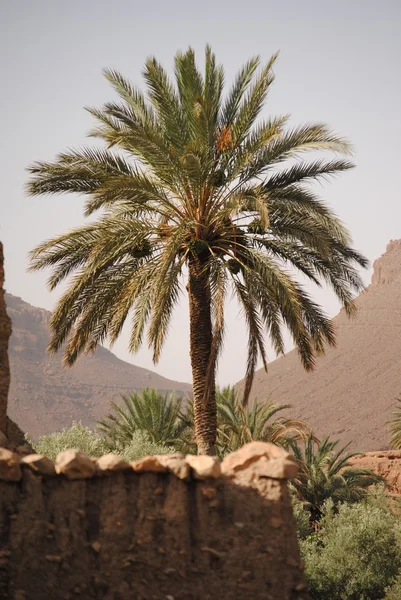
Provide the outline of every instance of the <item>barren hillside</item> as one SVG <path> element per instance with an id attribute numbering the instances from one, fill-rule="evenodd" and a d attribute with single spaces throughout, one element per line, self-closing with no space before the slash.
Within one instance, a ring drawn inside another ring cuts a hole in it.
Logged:
<path id="1" fill-rule="evenodd" d="M 149 370 L 126 363 L 104 348 L 100 348 L 93 356 L 80 358 L 71 370 L 61 366 L 61 356 L 49 356 L 46 352 L 50 312 L 32 306 L 12 295 L 6 294 L 7 311 L 11 318 L 13 331 L 10 343 L 9 352 L 11 371 L 11 384 L 9 400 L 9 414 L 22 428 L 34 437 L 55 431 L 70 424 L 75 420 L 81 420 L 84 424 L 92 425 L 107 413 L 111 400 L 119 400 L 119 394 L 148 387 L 185 393 L 191 389 L 189 384 L 169 380 Z"/>
<path id="2" fill-rule="evenodd" d="M 306 420 L 313 427 L 316 434 L 321 436 L 330 434 L 344 442 L 353 441 L 352 448 L 365 451 L 387 448 L 389 437 L 387 423 L 396 404 L 395 398 L 401 394 L 401 239 L 388 243 L 385 254 L 375 261 L 372 282 L 356 301 L 359 310 L 356 319 L 348 320 L 342 310 L 334 319 L 337 332 L 337 347 L 328 349 L 325 356 L 318 359 L 316 370 L 307 374 L 301 366 L 297 353 L 293 351 L 271 363 L 267 374 L 262 370 L 257 371 L 252 396 L 278 403 L 292 403 L 291 415 Z"/>

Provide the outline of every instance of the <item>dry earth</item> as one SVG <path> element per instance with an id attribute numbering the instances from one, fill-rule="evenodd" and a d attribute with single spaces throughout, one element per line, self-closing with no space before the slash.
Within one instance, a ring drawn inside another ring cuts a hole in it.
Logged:
<path id="1" fill-rule="evenodd" d="M 351 463 L 359 468 L 369 469 L 384 477 L 389 485 L 389 492 L 396 497 L 401 497 L 401 450 L 389 450 L 391 451 L 373 452 L 367 452 L 359 456 L 354 457 L 351 461 Z"/>

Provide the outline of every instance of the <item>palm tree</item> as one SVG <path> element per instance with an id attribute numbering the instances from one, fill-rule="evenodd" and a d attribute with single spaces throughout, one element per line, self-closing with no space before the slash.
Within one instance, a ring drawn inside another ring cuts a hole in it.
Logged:
<path id="1" fill-rule="evenodd" d="M 224 301 L 231 288 L 243 310 L 249 333 L 244 404 L 248 399 L 258 358 L 267 366 L 265 333 L 269 335 L 276 353 L 284 353 L 283 326 L 289 329 L 305 369 L 313 369 L 315 354 L 323 352 L 325 343 L 335 344 L 333 325 L 296 279 L 299 272 L 317 284 L 329 283 L 349 315 L 354 312 L 353 295 L 363 287 L 356 267 L 368 265 L 366 259 L 352 248 L 349 232 L 307 185 L 349 169 L 353 165 L 341 155 L 350 154 L 350 144 L 324 125 L 315 123 L 288 129 L 288 116 L 258 119 L 274 78 L 272 70 L 276 56 L 258 71 L 259 57 L 250 59 L 241 70 L 223 98 L 224 72 L 207 46 L 204 74 L 197 69 L 193 49 L 176 55 L 174 82 L 154 57 L 145 61 L 146 95 L 113 69 L 104 73 L 121 100 L 106 103 L 102 109 L 88 108 L 98 123 L 90 136 L 101 139 L 104 145 L 62 152 L 54 162 L 37 162 L 30 167 L 31 178 L 27 188 L 30 195 L 76 193 L 86 196 L 85 216 L 102 211 L 93 222 L 40 244 L 31 254 L 31 270 L 53 267 L 48 286 L 53 289 L 73 273 L 66 292 L 61 297 L 52 316 L 49 350 L 55 352 L 65 345 L 64 362 L 71 366 L 82 352 L 91 352 L 106 339 L 112 346 L 131 313 L 130 351 L 135 353 L 142 344 L 145 328 L 155 364 L 159 358 L 184 281 L 189 297 L 191 355 L 196 438 L 199 453 L 214 454 L 216 435 L 215 373 L 224 338 Z M 318 150 L 338 153 L 336 158 L 316 158 Z M 313 152 L 312 160 L 301 159 L 306 152 Z"/>
<path id="2" fill-rule="evenodd" d="M 337 450 L 338 441 L 330 441 L 328 437 L 319 442 L 311 433 L 304 443 L 303 449 L 295 440 L 290 440 L 289 444 L 295 458 L 299 465 L 299 475 L 291 481 L 291 486 L 298 500 L 302 502 L 305 508 L 310 514 L 310 525 L 315 528 L 322 515 L 322 508 L 325 501 L 331 499 L 334 504 L 345 502 L 358 502 L 366 496 L 367 490 L 370 486 L 383 482 L 383 478 L 370 470 L 353 467 L 350 462 L 351 457 L 361 454 L 357 452 L 346 452 L 348 445 Z"/>
<path id="3" fill-rule="evenodd" d="M 131 440 L 134 433 L 139 430 L 145 432 L 151 442 L 168 446 L 176 446 L 180 444 L 180 439 L 186 426 L 180 418 L 182 399 L 168 393 L 162 393 L 154 389 L 144 389 L 139 393 L 135 393 L 128 396 L 123 396 L 123 405 L 112 403 L 113 411 L 104 419 L 98 422 L 98 427 L 111 443 L 116 447 L 123 447 Z"/>
<path id="4" fill-rule="evenodd" d="M 138 430 L 145 432 L 151 442 L 173 448 L 177 451 L 192 453 L 196 446 L 194 435 L 194 418 L 193 401 L 188 402 L 171 394 L 164 394 L 154 389 L 146 389 L 139 393 L 123 396 L 123 404 L 112 403 L 112 412 L 98 422 L 98 429 L 103 433 L 113 449 L 124 449 Z M 222 389 L 216 389 L 217 416 L 217 449 L 220 456 L 238 449 L 245 443 L 256 440 L 268 442 L 287 447 L 290 439 L 306 438 L 310 431 L 306 424 L 300 421 L 275 416 L 280 412 L 292 406 L 288 405 L 279 406 L 272 404 L 255 402 L 250 406 L 244 407 L 234 387 L 229 386 Z"/>
<path id="5" fill-rule="evenodd" d="M 221 391 L 217 391 L 217 421 L 218 425 L 217 436 L 217 444 L 221 454 L 234 451 L 246 443 L 253 441 L 264 441 L 287 447 L 291 438 L 297 439 L 307 437 L 309 430 L 306 424 L 300 421 L 286 418 L 281 416 L 277 417 L 277 414 L 286 409 L 291 408 L 291 405 L 277 405 L 270 403 L 263 403 L 255 400 L 251 406 L 244 406 L 237 394 L 235 388 L 227 387 Z"/>
<path id="6" fill-rule="evenodd" d="M 389 423 L 391 437 L 390 442 L 391 447 L 395 449 L 401 449 L 401 398 L 397 399 L 398 404 L 396 409 L 393 414 L 393 416 Z"/>

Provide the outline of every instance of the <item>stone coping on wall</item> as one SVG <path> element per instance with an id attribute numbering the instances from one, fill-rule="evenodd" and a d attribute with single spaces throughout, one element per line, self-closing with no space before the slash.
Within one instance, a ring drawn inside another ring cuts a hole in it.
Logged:
<path id="1" fill-rule="evenodd" d="M 238 450 L 228 455 L 221 462 L 215 457 L 208 456 L 175 454 L 147 456 L 137 461 L 127 462 L 117 455 L 109 454 L 96 458 L 88 456 L 76 449 L 70 449 L 59 453 L 54 462 L 40 454 L 29 454 L 23 457 L 5 448 L 0 448 L 0 480 L 11 482 L 19 481 L 22 477 L 22 469 L 30 469 L 43 477 L 65 477 L 70 480 L 85 479 L 109 475 L 122 471 L 133 471 L 137 473 L 171 473 L 182 481 L 226 478 L 235 478 L 237 482 L 241 483 L 241 472 L 246 471 L 246 478 L 248 482 L 250 470 L 253 477 L 259 477 L 285 480 L 296 476 L 298 467 L 291 455 L 279 447 L 272 444 L 254 441 L 247 444 Z"/>

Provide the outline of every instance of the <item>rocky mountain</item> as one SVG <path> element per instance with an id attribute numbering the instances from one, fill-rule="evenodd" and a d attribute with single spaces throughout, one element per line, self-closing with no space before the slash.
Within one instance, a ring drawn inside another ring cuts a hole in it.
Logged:
<path id="1" fill-rule="evenodd" d="M 118 400 L 121 394 L 149 387 L 185 394 L 192 388 L 189 384 L 169 380 L 149 370 L 132 365 L 119 359 L 109 351 L 100 347 L 93 356 L 80 358 L 72 368 L 66 368 L 61 365 L 61 355 L 51 356 L 45 353 L 49 335 L 48 326 L 51 313 L 45 310 L 31 306 L 21 299 L 5 293 L 8 314 L 12 321 L 12 334 L 9 347 L 9 355 L 11 371 L 11 384 L 9 396 L 9 413 L 22 429 L 34 437 L 53 432 L 69 425 L 75 420 L 91 426 L 108 412 L 111 400 Z"/>
<path id="2" fill-rule="evenodd" d="M 345 443 L 351 442 L 351 448 L 364 451 L 384 449 L 388 447 L 389 436 L 387 423 L 396 405 L 395 399 L 401 395 L 401 240 L 394 240 L 388 244 L 385 254 L 375 261 L 371 284 L 356 300 L 358 311 L 356 318 L 349 320 L 342 310 L 334 319 L 337 335 L 337 347 L 327 349 L 325 356 L 318 358 L 315 372 L 305 373 L 295 350 L 269 364 L 268 374 L 261 370 L 256 373 L 252 395 L 279 404 L 292 403 L 291 415 L 304 420 L 311 425 L 318 436 L 331 435 Z"/>

